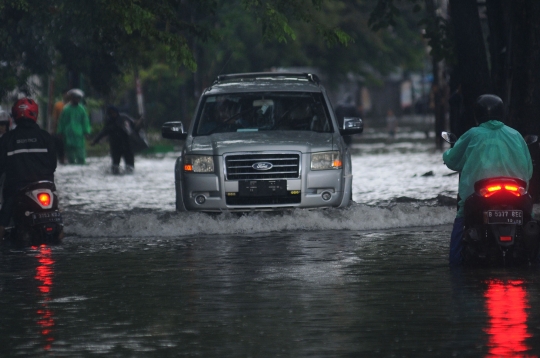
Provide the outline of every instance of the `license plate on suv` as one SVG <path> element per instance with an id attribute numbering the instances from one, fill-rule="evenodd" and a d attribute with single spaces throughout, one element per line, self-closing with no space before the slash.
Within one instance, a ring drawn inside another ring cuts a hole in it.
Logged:
<path id="1" fill-rule="evenodd" d="M 245 180 L 243 181 L 239 181 L 239 196 L 282 196 L 287 194 L 287 180 Z"/>
<path id="2" fill-rule="evenodd" d="M 35 224 L 52 223 L 62 223 L 62 217 L 60 212 L 54 211 L 53 212 L 33 213 L 32 216 L 32 221 L 35 226 Z"/>
<path id="3" fill-rule="evenodd" d="M 484 213 L 485 214 L 486 222 L 489 224 L 510 224 L 523 225 L 523 210 L 489 210 Z"/>

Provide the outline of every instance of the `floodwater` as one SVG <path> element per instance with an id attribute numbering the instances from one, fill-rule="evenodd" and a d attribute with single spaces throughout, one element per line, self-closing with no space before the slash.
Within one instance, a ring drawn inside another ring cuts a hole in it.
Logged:
<path id="1" fill-rule="evenodd" d="M 136 158 L 136 174 L 116 177 L 109 174 L 109 158 L 91 158 L 87 167 L 60 166 L 56 180 L 66 221 L 66 238 L 62 245 L 17 251 L 6 249 L 0 254 L 0 357 L 318 357 L 535 357 L 540 353 L 540 289 L 538 268 L 502 269 L 450 269 L 447 263 L 448 239 L 455 210 L 457 177 L 442 165 L 441 153 L 433 150 L 431 143 L 413 140 L 393 143 L 361 142 L 353 144 L 354 205 L 344 210 L 291 211 L 282 213 L 224 214 L 174 213 L 173 154 Z"/>

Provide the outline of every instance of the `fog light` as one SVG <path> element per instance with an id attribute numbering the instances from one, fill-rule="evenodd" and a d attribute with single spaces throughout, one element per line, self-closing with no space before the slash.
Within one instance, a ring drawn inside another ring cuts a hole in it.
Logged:
<path id="1" fill-rule="evenodd" d="M 324 201 L 326 201 L 330 200 L 332 196 L 329 192 L 326 191 L 322 193 L 321 196 Z"/>
<path id="2" fill-rule="evenodd" d="M 206 200 L 206 199 L 203 195 L 199 195 L 195 198 L 195 202 L 200 205 L 204 204 Z"/>

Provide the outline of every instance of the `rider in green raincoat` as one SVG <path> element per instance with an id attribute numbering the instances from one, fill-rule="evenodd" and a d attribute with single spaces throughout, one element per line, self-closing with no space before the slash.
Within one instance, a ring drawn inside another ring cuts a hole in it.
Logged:
<path id="1" fill-rule="evenodd" d="M 85 164 L 86 154 L 85 135 L 92 133 L 89 118 L 86 109 L 80 104 L 83 94 L 79 89 L 69 90 L 68 94 L 71 100 L 69 104 L 64 107 L 60 116 L 57 131 L 63 138 L 66 156 L 70 164 Z"/>
<path id="2" fill-rule="evenodd" d="M 449 169 L 460 172 L 459 189 L 459 207 L 454 224 L 450 247 L 450 264 L 456 264 L 461 262 L 461 252 L 462 246 L 464 205 L 465 201 L 474 191 L 474 183 L 479 180 L 487 178 L 501 176 L 516 177 L 528 182 L 532 176 L 532 162 L 528 147 L 520 133 L 502 123 L 504 111 L 503 102 L 499 97 L 492 95 L 483 95 L 478 98 L 475 107 L 475 118 L 479 126 L 472 128 L 462 135 L 452 148 L 443 153 L 443 161 Z"/>

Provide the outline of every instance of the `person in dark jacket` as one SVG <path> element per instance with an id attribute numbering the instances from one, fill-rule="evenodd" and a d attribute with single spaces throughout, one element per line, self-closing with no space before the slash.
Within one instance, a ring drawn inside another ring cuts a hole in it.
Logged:
<path id="1" fill-rule="evenodd" d="M 17 127 L 3 135 L 0 140 L 0 176 L 6 174 L 3 190 L 4 200 L 0 213 L 0 239 L 4 236 L 5 228 L 10 222 L 15 197 L 18 191 L 33 182 L 45 180 L 54 182 L 54 174 L 57 165 L 56 152 L 53 139 L 47 131 L 41 129 L 36 122 L 38 117 L 38 105 L 32 98 L 23 98 L 15 102 L 12 108 L 12 115 Z"/>
<path id="2" fill-rule="evenodd" d="M 126 173 L 132 173 L 134 169 L 134 152 L 129 137 L 132 132 L 136 130 L 136 125 L 134 120 L 126 114 L 119 112 L 118 108 L 110 105 L 107 109 L 107 119 L 104 127 L 94 140 L 93 139 L 92 145 L 96 144 L 105 136 L 109 136 L 110 153 L 112 160 L 112 174 L 119 174 L 119 166 L 122 156 L 124 159 Z"/>

